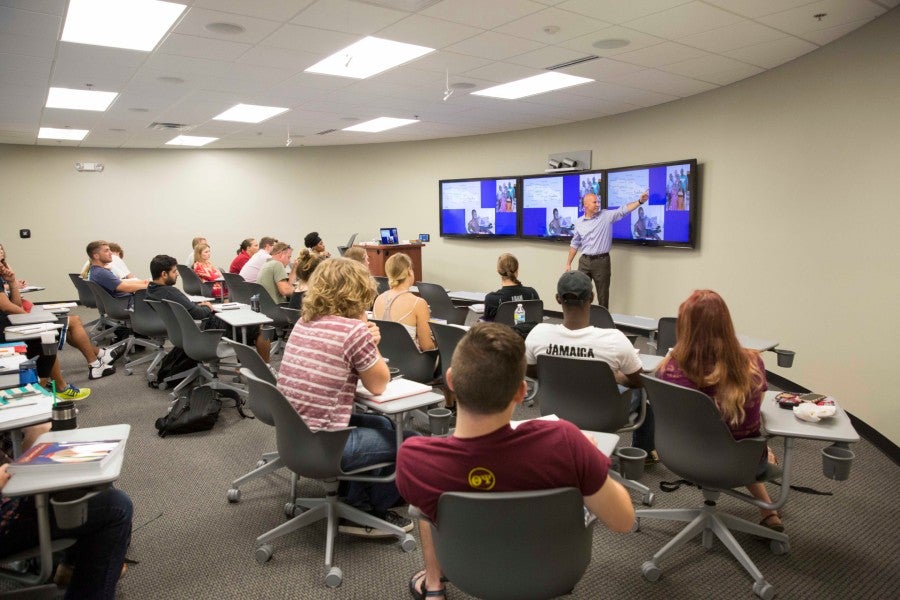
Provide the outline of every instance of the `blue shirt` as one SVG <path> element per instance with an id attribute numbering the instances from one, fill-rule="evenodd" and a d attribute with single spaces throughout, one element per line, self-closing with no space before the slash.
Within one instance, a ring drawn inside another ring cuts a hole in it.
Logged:
<path id="1" fill-rule="evenodd" d="M 130 293 L 118 292 L 117 289 L 121 282 L 119 278 L 107 268 L 91 265 L 88 275 L 88 280 L 95 282 L 105 289 L 111 295 L 115 297 L 121 297 L 130 296 Z"/>
<path id="2" fill-rule="evenodd" d="M 569 245 L 573 248 L 582 250 L 582 254 L 595 255 L 608 253 L 611 247 L 612 239 L 612 224 L 628 214 L 627 205 L 623 205 L 614 210 L 602 210 L 592 218 L 583 217 L 576 222 L 574 228 L 574 235 Z"/>

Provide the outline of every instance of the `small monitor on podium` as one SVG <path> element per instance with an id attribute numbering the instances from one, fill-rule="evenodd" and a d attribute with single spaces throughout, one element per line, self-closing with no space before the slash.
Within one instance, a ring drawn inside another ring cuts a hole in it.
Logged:
<path id="1" fill-rule="evenodd" d="M 399 244 L 398 232 L 396 227 L 391 227 L 389 228 L 380 228 L 381 243 L 386 245 L 389 244 Z"/>

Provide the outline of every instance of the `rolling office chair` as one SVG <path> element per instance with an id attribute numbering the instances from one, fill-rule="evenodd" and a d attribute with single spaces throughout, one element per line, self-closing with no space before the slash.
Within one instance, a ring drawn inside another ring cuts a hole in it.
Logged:
<path id="1" fill-rule="evenodd" d="M 588 360 L 557 356 L 539 355 L 537 361 L 540 411 L 542 415 L 554 414 L 573 423 L 584 430 L 612 433 L 623 433 L 635 430 L 643 424 L 647 408 L 647 398 L 643 398 L 640 410 L 635 419 L 631 419 L 630 410 L 632 389 L 621 392 L 609 365 L 601 360 Z M 656 495 L 646 486 L 637 481 L 626 479 L 612 469 L 609 474 L 627 488 L 640 492 L 642 504 L 652 506 Z"/>
<path id="2" fill-rule="evenodd" d="M 378 346 L 380 353 L 390 361 L 390 366 L 398 368 L 404 378 L 421 383 L 429 383 L 435 380 L 437 361 L 439 354 L 439 350 L 430 350 L 422 352 L 418 350 L 409 333 L 402 324 L 396 322 L 371 319 L 369 320 L 378 326 L 381 334 L 381 340 Z"/>
<path id="3" fill-rule="evenodd" d="M 586 525 L 582 494 L 576 488 L 559 488 L 546 490 L 494 493 L 472 492 L 445 492 L 439 498 L 437 511 L 438 523 L 431 525 L 436 553 L 444 574 L 456 587 L 473 596 L 495 600 L 533 600 L 554 598 L 571 593 L 585 572 L 591 560 L 593 518 Z"/>
<path id="4" fill-rule="evenodd" d="M 590 324 L 595 327 L 610 329 L 615 329 L 616 326 L 607 308 L 597 305 L 592 304 L 590 308 Z"/>
<path id="5" fill-rule="evenodd" d="M 203 379 L 202 385 L 206 385 L 215 390 L 229 390 L 236 393 L 240 399 L 246 398 L 247 390 L 241 387 L 224 382 L 219 377 L 219 372 L 223 370 L 230 371 L 236 374 L 239 367 L 234 350 L 220 341 L 226 330 L 202 330 L 192 318 L 185 307 L 175 302 L 168 300 L 163 300 L 169 307 L 181 330 L 183 349 L 188 356 L 198 362 L 196 375 L 193 379 Z M 242 400 L 236 400 L 238 410 L 242 413 Z"/>
<path id="6" fill-rule="evenodd" d="M 418 293 L 428 304 L 430 308 L 432 317 L 434 317 L 446 320 L 448 324 L 457 325 L 464 325 L 468 314 L 468 307 L 458 307 L 453 305 L 446 290 L 440 285 L 420 281 L 415 284 L 418 289 Z"/>
<path id="7" fill-rule="evenodd" d="M 99 341 L 113 335 L 116 325 L 106 320 L 102 314 L 99 314 L 98 318 L 83 325 L 88 332 L 91 342 L 95 344 Z M 88 284 L 87 280 L 82 279 L 79 273 L 69 273 L 68 276 L 77 290 L 78 298 L 78 303 L 88 308 L 99 309 L 93 292 Z"/>
<path id="8" fill-rule="evenodd" d="M 238 274 L 223 272 L 223 277 L 227 286 L 229 295 L 229 300 L 233 302 L 237 302 L 250 305 L 250 294 L 243 289 L 244 279 Z"/>
<path id="9" fill-rule="evenodd" d="M 261 284 L 248 282 L 244 282 L 241 286 L 243 292 L 249 293 L 250 296 L 259 295 L 260 307 L 260 312 L 274 321 L 269 325 L 275 329 L 276 336 L 270 352 L 276 354 L 289 336 L 300 315 L 299 310 L 293 309 L 286 306 L 277 304 Z"/>
<path id="10" fill-rule="evenodd" d="M 146 372 L 148 380 L 152 380 L 157 367 L 167 353 L 164 347 L 167 336 L 167 329 L 161 318 L 146 302 L 146 290 L 140 290 L 134 294 L 133 312 L 131 318 L 131 324 L 134 331 L 142 335 L 153 344 L 153 352 L 125 364 L 124 369 L 127 375 L 132 375 L 135 366 L 150 362 Z"/>
<path id="11" fill-rule="evenodd" d="M 431 330 L 439 353 L 439 360 L 441 377 L 446 383 L 446 377 L 447 369 L 450 367 L 453 354 L 457 345 L 467 332 L 467 330 L 458 326 L 435 323 L 430 323 Z"/>
<path id="12" fill-rule="evenodd" d="M 670 348 L 674 347 L 677 340 L 676 333 L 677 321 L 677 317 L 661 317 L 658 322 L 656 345 L 656 354 L 660 356 L 665 356 L 668 352 Z"/>
<path id="13" fill-rule="evenodd" d="M 766 455 L 766 440 L 762 436 L 735 441 L 728 427 L 722 420 L 713 400 L 702 392 L 641 375 L 654 407 L 656 449 L 663 464 L 678 476 L 696 484 L 704 496 L 703 506 L 693 509 L 641 509 L 636 511 L 637 528 L 644 517 L 687 522 L 687 526 L 640 568 L 645 579 L 655 582 L 660 576 L 659 562 L 701 533 L 703 548 L 710 549 L 716 536 L 754 580 L 752 591 L 759 597 L 768 600 L 775 596 L 775 592 L 734 537 L 730 530 L 740 531 L 769 540 L 770 550 L 778 556 L 790 550 L 788 535 L 720 511 L 715 503 L 721 492 L 760 508 L 777 510 L 786 503 L 788 487 L 782 486 L 779 498 L 775 503 L 765 503 L 745 493 L 732 489 L 765 480 L 775 474 L 769 467 L 761 479 L 757 474 L 761 458 Z M 787 455 L 784 464 L 784 478 L 789 481 L 791 465 Z"/>
<path id="14" fill-rule="evenodd" d="M 153 309 L 163 322 L 165 326 L 168 338 L 174 347 L 184 351 L 181 328 L 172 311 L 169 306 L 161 301 L 145 299 L 144 302 Z M 171 392 L 172 398 L 177 398 L 180 391 L 196 379 L 201 374 L 198 365 L 194 367 L 167 377 L 158 385 L 158 389 L 164 390 L 174 381 L 181 380 Z"/>
<path id="15" fill-rule="evenodd" d="M 195 296 L 214 297 L 212 292 L 215 282 L 202 281 L 193 269 L 186 265 L 178 264 L 177 267 L 182 283 L 182 288 L 186 294 Z"/>
<path id="16" fill-rule="evenodd" d="M 338 246 L 339 255 L 344 257 L 346 250 L 353 246 L 358 235 L 358 233 L 353 233 L 350 237 L 346 245 Z"/>
<path id="17" fill-rule="evenodd" d="M 157 344 L 152 341 L 135 337 L 131 322 L 133 313 L 127 306 L 126 302 L 128 298 L 116 298 L 109 294 L 105 289 L 95 282 L 86 281 L 95 298 L 98 309 L 107 322 L 116 327 L 121 326 L 127 328 L 129 333 L 126 338 L 107 347 L 107 349 L 116 348 L 124 345 L 126 357 L 132 351 L 135 345 L 150 349 L 157 350 Z"/>
<path id="18" fill-rule="evenodd" d="M 342 452 L 352 428 L 328 431 L 311 432 L 301 417 L 280 391 L 275 386 L 256 377 L 247 369 L 242 369 L 241 374 L 248 381 L 250 393 L 256 403 L 265 404 L 274 418 L 278 453 L 286 466 L 300 477 L 320 480 L 325 486 L 325 497 L 297 499 L 295 506 L 303 512 L 256 539 L 256 561 L 266 563 L 274 554 L 272 541 L 315 522 L 326 519 L 325 562 L 326 571 L 325 585 L 336 588 L 342 581 L 342 571 L 332 563 L 334 542 L 338 530 L 339 519 L 343 519 L 393 535 L 401 542 L 401 547 L 406 553 L 416 548 L 416 540 L 401 528 L 344 503 L 338 498 L 338 488 L 341 481 L 385 482 L 393 480 L 394 475 L 379 476 L 371 475 L 372 471 L 393 465 L 393 463 L 382 463 L 346 472 L 341 467 Z"/>
<path id="19" fill-rule="evenodd" d="M 514 312 L 520 303 L 526 311 L 525 320 L 528 323 L 543 323 L 543 300 L 537 300 L 529 300 L 506 302 L 501 303 L 498 308 L 494 320 L 497 323 L 505 324 L 511 327 L 514 325 Z"/>

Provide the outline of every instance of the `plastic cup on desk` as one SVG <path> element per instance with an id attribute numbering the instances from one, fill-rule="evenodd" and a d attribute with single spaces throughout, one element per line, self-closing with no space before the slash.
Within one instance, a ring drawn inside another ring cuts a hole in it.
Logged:
<path id="1" fill-rule="evenodd" d="M 642 449 L 634 447 L 620 447 L 615 452 L 619 459 L 620 473 L 624 479 L 633 480 L 639 480 L 643 475 L 647 452 Z"/>
<path id="2" fill-rule="evenodd" d="M 836 445 L 832 445 L 822 449 L 823 467 L 823 473 L 827 478 L 839 481 L 843 481 L 848 479 L 852 462 L 855 457 L 855 453 L 848 448 Z"/>
<path id="3" fill-rule="evenodd" d="M 429 421 L 429 425 L 432 437 L 446 437 L 449 435 L 450 423 L 452 415 L 452 410 L 445 408 L 432 408 L 427 411 Z"/>

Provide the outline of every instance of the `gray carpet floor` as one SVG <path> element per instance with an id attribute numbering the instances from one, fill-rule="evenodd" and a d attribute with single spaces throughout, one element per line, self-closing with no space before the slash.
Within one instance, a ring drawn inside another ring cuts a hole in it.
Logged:
<path id="1" fill-rule="evenodd" d="M 71 383 L 92 387 L 92 397 L 79 404 L 79 427 L 124 423 L 132 424 L 122 476 L 117 485 L 131 496 L 135 504 L 134 529 L 129 557 L 136 560 L 118 586 L 118 597 L 128 600 L 159 598 L 210 599 L 233 598 L 408 598 L 407 579 L 422 566 L 419 550 L 405 554 L 394 540 L 367 540 L 339 535 L 335 548 L 335 564 L 343 569 L 344 582 L 337 590 L 324 587 L 324 525 L 316 524 L 276 542 L 274 559 L 260 566 L 254 559 L 255 537 L 283 522 L 290 479 L 286 470 L 244 485 L 240 503 L 228 503 L 225 496 L 232 480 L 253 468 L 261 453 L 274 450 L 274 430 L 253 419 L 241 419 L 233 408 L 225 408 L 213 431 L 163 439 L 155 435 L 154 420 L 166 413 L 170 398 L 166 392 L 148 388 L 142 370 L 129 378 L 122 369 L 111 377 L 89 383 L 83 358 L 70 347 L 60 354 L 65 375 Z M 833 493 L 833 497 L 793 493 L 782 515 L 793 546 L 789 555 L 774 556 L 765 543 L 737 533 L 738 540 L 782 598 L 900 598 L 900 509 L 894 495 L 900 487 L 900 469 L 865 440 L 852 447 L 857 457 L 849 481 L 833 482 L 822 477 L 820 451 L 824 443 L 798 441 L 795 484 Z M 752 598 L 751 580 L 718 542 L 707 552 L 697 539 L 662 565 L 663 577 L 653 584 L 642 579 L 639 566 L 678 532 L 679 524 L 644 520 L 639 532 L 619 535 L 595 526 L 592 563 L 570 598 Z M 700 493 L 688 486 L 671 493 L 660 492 L 658 482 L 677 478 L 660 464 L 646 469 L 644 480 L 656 493 L 656 507 L 694 507 L 701 503 Z M 740 516 L 757 520 L 757 510 L 736 500 L 723 497 L 719 506 Z M 319 496 L 322 487 L 315 482 L 300 480 L 301 496 Z M 537 408 L 520 407 L 514 419 L 537 417 Z M 448 597 L 457 599 L 469 597 L 450 585 Z M 781 454 L 780 442 L 774 441 L 775 454 Z M 87 310 L 77 309 L 76 313 L 91 317 Z"/>

